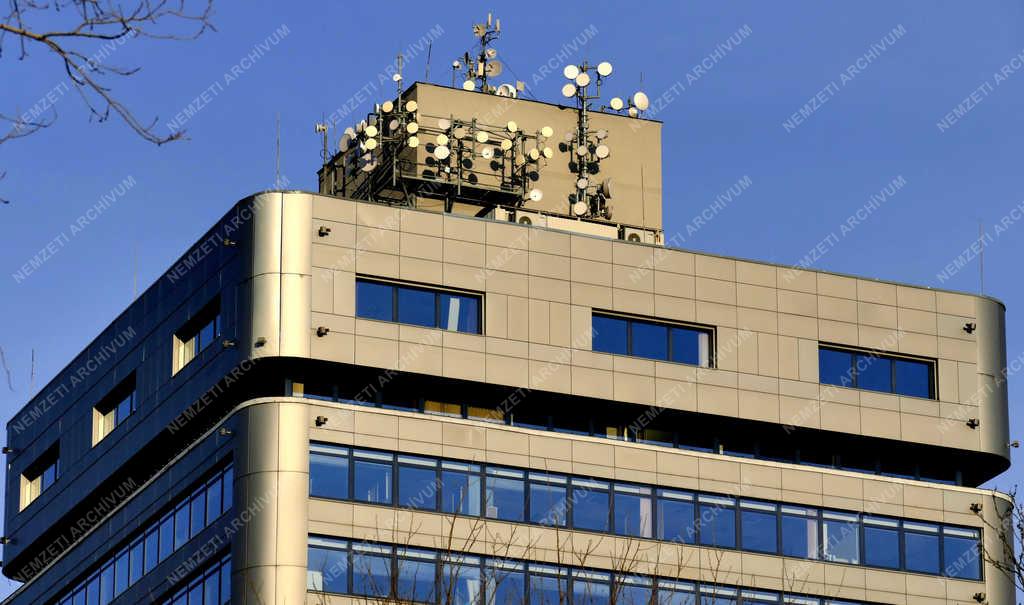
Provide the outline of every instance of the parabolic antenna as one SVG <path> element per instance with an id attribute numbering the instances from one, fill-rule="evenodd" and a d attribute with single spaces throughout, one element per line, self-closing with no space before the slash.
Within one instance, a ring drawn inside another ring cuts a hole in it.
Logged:
<path id="1" fill-rule="evenodd" d="M 393 81 L 397 83 L 401 81 L 403 76 L 399 73 L 394 73 L 392 77 Z"/>
<path id="2" fill-rule="evenodd" d="M 485 64 L 485 74 L 489 77 L 496 77 L 500 75 L 503 71 L 503 67 L 500 61 L 492 61 Z"/>
<path id="3" fill-rule="evenodd" d="M 418 110 L 418 105 L 416 101 L 415 100 L 411 100 L 406 103 L 405 107 L 406 111 L 410 112 L 414 112 Z"/>
<path id="4" fill-rule="evenodd" d="M 414 122 L 411 122 L 406 125 L 406 129 L 409 134 L 414 134 L 418 132 L 418 123 Z"/>
<path id="5" fill-rule="evenodd" d="M 511 149 L 513 145 L 512 140 L 508 139 L 502 139 L 500 145 L 501 149 L 505 151 L 507 151 Z"/>
<path id="6" fill-rule="evenodd" d="M 349 149 L 350 143 L 350 139 L 349 135 L 345 134 L 340 138 L 339 143 L 339 147 L 340 151 L 345 152 Z"/>
<path id="7" fill-rule="evenodd" d="M 454 138 L 458 139 L 462 139 L 466 137 L 466 129 L 463 127 L 456 127 L 453 132 Z"/>
<path id="8" fill-rule="evenodd" d="M 632 100 L 634 105 L 638 110 L 643 111 L 647 110 L 649 106 L 649 100 L 646 94 L 641 91 L 637 91 L 633 96 Z"/>
<path id="9" fill-rule="evenodd" d="M 610 62 L 605 61 L 598 64 L 597 69 L 598 74 L 603 77 L 609 76 L 612 72 L 613 68 Z"/>
<path id="10" fill-rule="evenodd" d="M 449 137 L 446 134 L 442 133 L 436 136 L 436 143 L 443 146 L 447 145 L 449 141 Z"/>
<path id="11" fill-rule="evenodd" d="M 451 125 L 450 119 L 444 118 L 439 118 L 437 122 L 439 128 L 443 130 L 447 130 Z"/>
<path id="12" fill-rule="evenodd" d="M 549 159 L 553 157 L 554 154 L 552 148 L 547 146 L 543 148 L 542 153 L 544 157 Z"/>
<path id="13" fill-rule="evenodd" d="M 462 85 L 462 88 L 467 91 L 474 91 L 476 86 L 474 81 L 472 80 L 465 80 Z"/>
<path id="14" fill-rule="evenodd" d="M 376 126 L 371 124 L 365 127 L 364 132 L 367 137 L 376 137 L 378 133 L 378 130 Z"/>
<path id="15" fill-rule="evenodd" d="M 400 127 L 400 123 L 398 119 L 393 119 L 389 122 L 388 126 L 389 130 L 394 131 L 398 130 Z"/>
<path id="16" fill-rule="evenodd" d="M 542 137 L 549 138 L 554 135 L 553 134 L 553 129 L 549 126 L 543 126 L 540 131 Z"/>
<path id="17" fill-rule="evenodd" d="M 419 141 L 418 137 L 414 136 L 410 136 L 407 140 L 407 145 L 412 148 L 414 148 L 418 147 L 419 143 Z"/>
<path id="18" fill-rule="evenodd" d="M 475 137 L 476 141 L 480 143 L 485 143 L 489 140 L 489 136 L 487 132 L 481 130 L 476 132 Z"/>
<path id="19" fill-rule="evenodd" d="M 590 84 L 590 75 L 585 72 L 580 72 L 574 80 L 576 84 L 580 87 L 584 87 Z"/>
<path id="20" fill-rule="evenodd" d="M 580 72 L 579 68 L 575 65 L 570 64 L 565 66 L 563 70 L 563 74 L 566 79 L 573 80 L 578 76 Z"/>
<path id="21" fill-rule="evenodd" d="M 537 202 L 541 201 L 543 197 L 543 192 L 539 189 L 535 188 L 530 190 L 528 196 L 531 201 Z"/>
<path id="22" fill-rule="evenodd" d="M 535 149 L 531 149 L 528 153 L 528 158 L 532 161 L 536 162 L 539 158 L 541 154 L 539 150 Z"/>
<path id="23" fill-rule="evenodd" d="M 622 99 L 618 97 L 613 97 L 610 101 L 610 106 L 613 110 L 618 111 L 624 107 L 624 103 Z"/>
<path id="24" fill-rule="evenodd" d="M 581 157 L 587 155 L 588 151 L 588 149 L 584 146 L 579 146 L 576 150 L 576 154 Z"/>
<path id="25" fill-rule="evenodd" d="M 599 159 L 603 159 L 607 158 L 610 154 L 610 148 L 606 145 L 602 144 L 597 146 L 595 150 L 595 154 Z"/>
<path id="26" fill-rule="evenodd" d="M 568 83 L 563 86 L 561 91 L 564 97 L 569 98 L 573 97 L 576 93 L 576 86 L 572 83 Z"/>
<path id="27" fill-rule="evenodd" d="M 494 150 L 491 146 L 487 146 L 482 148 L 481 152 L 481 156 L 485 159 L 492 159 L 494 156 Z"/>
<path id="28" fill-rule="evenodd" d="M 587 202 L 579 201 L 574 203 L 572 207 L 573 213 L 577 216 L 583 216 L 587 213 L 588 209 Z"/>
<path id="29" fill-rule="evenodd" d="M 488 48 L 485 53 L 487 58 L 492 59 L 496 57 L 498 53 L 496 49 L 494 48 Z"/>
<path id="30" fill-rule="evenodd" d="M 441 145 L 437 145 L 434 150 L 434 154 L 435 158 L 439 160 L 443 160 L 447 159 L 450 155 L 450 150 L 447 146 Z"/>
<path id="31" fill-rule="evenodd" d="M 389 113 L 393 110 L 394 106 L 393 101 L 385 101 L 381 106 L 381 111 L 384 113 Z"/>
<path id="32" fill-rule="evenodd" d="M 596 135 L 597 139 L 602 140 L 608 137 L 608 131 L 604 129 L 600 129 L 596 131 Z"/>
<path id="33" fill-rule="evenodd" d="M 373 138 L 369 138 L 364 142 L 364 146 L 366 150 L 373 150 L 377 148 L 378 144 L 377 140 Z"/>
<path id="34" fill-rule="evenodd" d="M 577 179 L 576 185 L 578 189 L 585 189 L 588 187 L 589 183 L 588 179 L 584 177 L 580 177 L 582 178 Z"/>
<path id="35" fill-rule="evenodd" d="M 628 110 L 628 115 L 631 117 L 638 117 L 639 113 L 639 112 L 636 107 L 630 106 Z"/>
<path id="36" fill-rule="evenodd" d="M 508 132 L 513 133 L 517 132 L 518 130 L 518 126 L 516 122 L 514 121 L 508 121 L 506 125 Z"/>
<path id="37" fill-rule="evenodd" d="M 344 134 L 349 136 L 350 138 L 354 138 L 356 134 L 355 130 L 351 127 L 346 127 L 344 131 Z"/>

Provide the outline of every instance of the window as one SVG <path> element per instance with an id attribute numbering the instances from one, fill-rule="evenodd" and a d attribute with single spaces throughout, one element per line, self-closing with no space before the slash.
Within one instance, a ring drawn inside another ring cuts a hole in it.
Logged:
<path id="1" fill-rule="evenodd" d="M 740 505 L 742 546 L 744 550 L 767 553 L 778 553 L 778 531 L 777 527 L 778 513 L 778 506 L 770 503 L 743 500 Z"/>
<path id="2" fill-rule="evenodd" d="M 614 484 L 614 534 L 647 538 L 653 537 L 653 505 L 651 488 L 624 484 Z"/>
<path id="3" fill-rule="evenodd" d="M 432 459 L 410 456 L 398 455 L 398 494 L 400 506 L 417 509 L 430 510 L 437 510 L 438 487 L 437 482 L 437 462 Z"/>
<path id="4" fill-rule="evenodd" d="M 59 446 L 55 444 L 26 468 L 21 477 L 21 493 L 20 510 L 23 510 L 34 501 L 45 491 L 54 484 L 60 474 L 59 453 Z"/>
<path id="5" fill-rule="evenodd" d="M 696 601 L 696 585 L 688 582 L 682 582 L 673 580 L 659 579 L 657 584 L 658 590 L 657 592 L 658 596 L 657 605 L 694 605 Z"/>
<path id="6" fill-rule="evenodd" d="M 705 328 L 684 326 L 595 313 L 592 317 L 593 340 L 592 349 L 599 352 L 624 355 L 710 367 L 711 363 L 711 340 L 712 330 Z"/>
<path id="7" fill-rule="evenodd" d="M 609 482 L 578 478 L 573 478 L 571 482 L 572 486 L 571 495 L 572 504 L 573 528 L 601 532 L 608 532 L 610 528 L 610 486 Z"/>
<path id="8" fill-rule="evenodd" d="M 487 605 L 524 605 L 526 593 L 526 579 L 525 566 L 521 563 L 497 559 L 489 559 L 486 564 L 485 571 L 486 577 Z"/>
<path id="9" fill-rule="evenodd" d="M 173 372 L 176 373 L 198 356 L 202 351 L 215 342 L 221 333 L 221 321 L 219 299 L 214 299 L 174 334 L 174 365 Z"/>
<path id="10" fill-rule="evenodd" d="M 225 605 L 231 602 L 231 566 L 229 557 L 225 557 L 212 565 L 201 575 L 193 580 L 184 588 L 175 593 L 172 597 L 162 602 L 162 605 Z"/>
<path id="11" fill-rule="evenodd" d="M 935 361 L 887 355 L 866 351 L 853 351 L 823 346 L 819 348 L 819 381 L 824 384 L 862 389 L 930 399 L 935 399 Z"/>
<path id="12" fill-rule="evenodd" d="M 390 504 L 392 500 L 392 491 L 393 456 L 385 454 L 356 450 L 354 454 L 354 497 L 357 501 L 373 503 Z"/>
<path id="13" fill-rule="evenodd" d="M 336 540 L 326 541 L 311 537 L 309 541 L 307 571 L 307 589 L 331 593 L 343 594 L 348 592 L 348 563 L 347 542 Z"/>
<path id="14" fill-rule="evenodd" d="M 855 564 L 859 563 L 859 522 L 857 514 L 842 513 L 831 511 L 825 511 L 822 515 L 822 521 L 823 535 L 822 540 L 825 561 Z"/>
<path id="15" fill-rule="evenodd" d="M 565 526 L 568 505 L 567 498 L 567 479 L 562 476 L 531 472 L 529 476 L 530 521 L 537 524 Z"/>
<path id="16" fill-rule="evenodd" d="M 436 588 L 437 556 L 433 551 L 405 548 L 399 548 L 397 554 L 397 574 L 395 588 L 399 602 L 407 602 L 432 603 L 436 601 Z"/>
<path id="17" fill-rule="evenodd" d="M 611 574 L 604 572 L 597 572 L 577 569 L 572 571 L 572 605 L 609 605 L 611 596 Z"/>
<path id="18" fill-rule="evenodd" d="M 980 559 L 980 534 L 979 530 L 943 527 L 944 575 L 955 578 L 971 580 L 981 580 Z"/>
<path id="19" fill-rule="evenodd" d="M 536 564 L 529 564 L 530 605 L 563 605 L 568 602 L 568 574 L 565 568 Z"/>
<path id="20" fill-rule="evenodd" d="M 899 524 L 897 520 L 869 516 L 865 516 L 863 520 L 864 528 L 864 556 L 866 565 L 892 569 L 900 569 L 900 549 Z"/>
<path id="21" fill-rule="evenodd" d="M 480 516 L 481 488 L 480 468 L 478 465 L 455 462 L 442 461 L 441 477 L 442 511 L 448 513 L 456 513 L 465 515 Z"/>
<path id="22" fill-rule="evenodd" d="M 341 500 L 348 500 L 349 462 L 349 448 L 338 447 L 320 444 L 311 444 L 310 461 L 310 496 Z"/>
<path id="23" fill-rule="evenodd" d="M 482 334 L 481 295 L 360 278 L 356 279 L 356 315 L 363 318 L 402 323 L 446 330 Z"/>
<path id="24" fill-rule="evenodd" d="M 786 556 L 813 559 L 818 558 L 818 515 L 816 510 L 801 507 L 781 506 L 782 554 Z"/>
<path id="25" fill-rule="evenodd" d="M 696 528 L 694 524 L 695 514 L 694 496 L 690 493 L 678 492 L 671 490 L 658 490 L 657 515 L 658 530 L 657 537 L 662 540 L 692 544 L 696 543 Z"/>
<path id="26" fill-rule="evenodd" d="M 488 468 L 486 478 L 486 517 L 507 521 L 525 521 L 525 473 L 517 470 L 497 468 Z"/>
<path id="27" fill-rule="evenodd" d="M 387 597 L 390 593 L 391 581 L 391 548 L 364 544 L 357 544 L 353 546 L 352 561 L 353 594 L 365 596 Z"/>
<path id="28" fill-rule="evenodd" d="M 100 441 L 121 424 L 136 410 L 136 391 L 135 374 L 133 371 L 127 378 L 120 383 L 94 407 L 93 416 L 93 446 Z"/>
<path id="29" fill-rule="evenodd" d="M 735 500 L 731 498 L 707 495 L 698 496 L 699 510 L 699 537 L 701 545 L 707 545 L 728 548 L 734 548 L 736 544 L 736 515 Z"/>
<path id="30" fill-rule="evenodd" d="M 462 555 L 454 555 L 443 562 L 441 570 L 441 602 L 447 605 L 480 605 L 482 593 L 481 560 L 477 557 Z"/>
<path id="31" fill-rule="evenodd" d="M 930 574 L 938 574 L 940 570 L 939 535 L 939 529 L 938 525 L 903 521 L 904 535 L 904 544 L 906 556 L 906 570 L 911 571 Z"/>
<path id="32" fill-rule="evenodd" d="M 652 579 L 641 576 L 618 576 L 618 582 L 616 603 L 623 605 L 651 605 L 653 594 L 653 583 Z"/>

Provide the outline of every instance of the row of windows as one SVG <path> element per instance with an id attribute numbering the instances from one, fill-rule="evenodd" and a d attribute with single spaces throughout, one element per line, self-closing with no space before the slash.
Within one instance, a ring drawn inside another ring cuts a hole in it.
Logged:
<path id="1" fill-rule="evenodd" d="M 603 314 L 593 313 L 592 318 L 593 339 L 592 350 L 600 352 L 639 357 L 707 367 L 712 366 L 712 330 L 705 328 L 689 327 Z"/>
<path id="2" fill-rule="evenodd" d="M 231 605 L 231 564 L 229 555 L 214 564 L 176 593 L 169 599 L 164 601 L 164 605 Z"/>
<path id="3" fill-rule="evenodd" d="M 480 334 L 482 330 L 482 298 L 476 295 L 409 285 L 358 278 L 356 282 L 356 317 L 401 323 L 446 330 Z"/>
<path id="4" fill-rule="evenodd" d="M 310 494 L 314 497 L 379 504 L 591 531 L 810 559 L 894 569 L 973 580 L 980 579 L 979 530 L 815 508 L 566 475 L 313 443 L 310 454 Z"/>
<path id="5" fill-rule="evenodd" d="M 819 350 L 819 381 L 824 384 L 924 398 L 935 399 L 935 362 L 893 356 L 889 356 L 867 351 L 853 351 L 821 346 Z"/>
<path id="6" fill-rule="evenodd" d="M 233 468 L 230 464 L 194 490 L 161 518 L 137 533 L 138 537 L 103 564 L 101 568 L 59 600 L 59 605 L 106 605 L 162 562 L 232 507 Z"/>
<path id="7" fill-rule="evenodd" d="M 325 537 L 309 536 L 307 590 L 324 593 L 352 595 L 377 599 L 393 599 L 398 602 L 439 603 L 443 605 L 649 605 L 763 605 L 775 604 L 810 605 L 859 605 L 852 602 L 810 596 L 630 574 L 613 573 L 579 567 L 562 566 L 370 543 L 357 543 Z"/>

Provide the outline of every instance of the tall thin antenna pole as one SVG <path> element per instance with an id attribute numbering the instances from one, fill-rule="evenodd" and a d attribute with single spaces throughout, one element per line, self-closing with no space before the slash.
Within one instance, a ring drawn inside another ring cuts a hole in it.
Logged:
<path id="1" fill-rule="evenodd" d="M 36 359 L 35 350 L 33 347 L 31 350 L 31 357 L 30 380 L 30 394 L 35 393 L 35 386 L 36 364 Z"/>
<path id="2" fill-rule="evenodd" d="M 276 140 L 275 163 L 275 175 L 274 188 L 276 189 L 280 188 L 280 115 L 278 111 L 276 118 Z"/>
<path id="3" fill-rule="evenodd" d="M 983 238 L 983 232 L 982 223 L 980 220 L 978 224 L 979 241 L 981 245 L 979 255 L 979 269 L 980 293 L 984 295 L 984 258 L 985 242 Z"/>
<path id="4" fill-rule="evenodd" d="M 133 279 L 133 294 L 132 299 L 137 298 L 138 270 L 137 254 L 138 252 L 136 241 L 133 245 L 132 263 Z"/>
<path id="5" fill-rule="evenodd" d="M 428 51 L 426 60 L 425 75 L 425 81 L 429 83 L 430 77 L 430 66 L 432 50 L 432 40 L 428 44 Z"/>

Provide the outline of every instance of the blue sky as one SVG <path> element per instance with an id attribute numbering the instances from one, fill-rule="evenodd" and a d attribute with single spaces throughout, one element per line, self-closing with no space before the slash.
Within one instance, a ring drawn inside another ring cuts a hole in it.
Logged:
<path id="1" fill-rule="evenodd" d="M 587 29 L 593 33 L 570 60 L 613 61 L 617 89 L 644 88 L 651 98 L 663 98 L 656 117 L 664 121 L 665 229 L 683 248 L 789 264 L 799 263 L 821 244 L 815 268 L 969 291 L 979 289 L 978 261 L 963 252 L 978 238 L 979 220 L 985 231 L 985 291 L 1007 303 L 1008 357 L 1024 354 L 1024 326 L 1016 311 L 1024 302 L 1024 285 L 1013 263 L 1024 255 L 1024 234 L 1019 142 L 1024 139 L 1021 101 L 1024 85 L 1024 5 L 1008 0 L 970 4 L 949 1 L 787 2 L 706 2 L 675 3 L 521 2 L 500 7 L 504 35 L 497 45 L 511 70 L 526 81 L 568 41 Z M 61 91 L 61 66 L 39 53 L 21 63 L 4 54 L 0 112 L 25 111 L 52 90 L 59 119 L 53 128 L 0 147 L 0 196 L 13 202 L 0 208 L 3 253 L 0 270 L 0 342 L 12 373 L 13 392 L 0 379 L 0 414 L 8 418 L 31 396 L 30 357 L 35 349 L 37 389 L 59 370 L 132 300 L 136 273 L 139 291 L 153 281 L 235 201 L 274 182 L 275 115 L 281 114 L 281 170 L 294 188 L 315 190 L 320 144 L 312 124 L 353 99 L 361 115 L 393 88 L 377 83 L 398 52 L 425 36 L 432 37 L 432 81 L 450 82 L 450 60 L 472 46 L 471 21 L 482 18 L 487 8 L 476 3 L 413 3 L 385 19 L 378 3 L 245 3 L 219 3 L 214 20 L 219 30 L 189 44 L 130 40 L 111 55 L 109 63 L 144 67 L 137 76 L 114 83 L 116 93 L 144 119 L 158 118 L 159 131 L 205 90 L 208 98 L 185 125 L 189 139 L 158 148 L 141 140 L 118 120 L 92 124 L 75 94 Z M 694 232 L 686 226 L 720 194 L 747 176 L 752 185 Z M 841 226 L 896 180 L 902 183 L 850 230 Z M 15 277 L 24 263 L 53 241 L 57 251 L 31 274 Z M 531 90 L 538 99 L 557 101 L 561 78 L 548 78 Z M 424 78 L 426 53 L 420 53 L 406 64 L 406 80 Z M 1020 482 L 1020 471 L 1010 471 L 992 484 L 1007 488 Z M 106 196 L 114 199 L 96 216 L 85 213 Z M 1022 437 L 1021 416 L 1013 414 L 1014 437 Z M 960 256 L 964 268 L 943 273 Z M 726 42 L 742 30 L 739 45 Z M 1011 401 L 1019 388 L 1010 380 Z"/>

